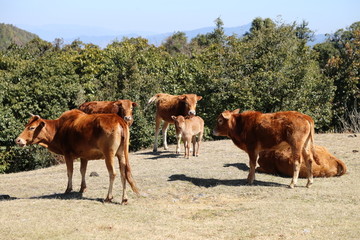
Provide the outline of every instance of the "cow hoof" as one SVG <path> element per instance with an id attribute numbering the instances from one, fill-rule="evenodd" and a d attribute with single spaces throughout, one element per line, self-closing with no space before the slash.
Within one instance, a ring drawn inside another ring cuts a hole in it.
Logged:
<path id="1" fill-rule="evenodd" d="M 128 203 L 128 199 L 123 199 L 121 203 L 121 205 L 127 205 Z"/>
<path id="2" fill-rule="evenodd" d="M 87 190 L 87 188 L 81 188 L 79 192 L 81 193 L 85 193 Z"/>
<path id="3" fill-rule="evenodd" d="M 69 189 L 65 189 L 67 190 L 63 193 L 66 194 L 67 194 L 71 192 L 72 190 L 72 188 L 67 188 Z"/>
<path id="4" fill-rule="evenodd" d="M 153 152 L 157 152 L 157 149 L 153 149 Z"/>
<path id="5" fill-rule="evenodd" d="M 306 186 L 307 188 L 311 188 L 312 187 L 312 183 L 308 183 Z"/>
<path id="6" fill-rule="evenodd" d="M 111 197 L 112 198 L 107 197 L 104 201 L 106 203 L 111 203 L 113 198 Z"/>
<path id="7" fill-rule="evenodd" d="M 290 189 L 294 189 L 295 185 L 294 184 L 290 184 L 289 187 Z"/>

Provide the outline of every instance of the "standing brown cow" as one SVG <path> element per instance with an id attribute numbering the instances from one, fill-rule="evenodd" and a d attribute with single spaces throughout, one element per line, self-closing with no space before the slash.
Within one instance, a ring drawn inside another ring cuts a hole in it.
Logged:
<path id="1" fill-rule="evenodd" d="M 153 151 L 157 153 L 157 145 L 158 145 L 157 141 L 161 122 L 163 119 L 164 123 L 162 129 L 163 137 L 163 141 L 164 149 L 166 150 L 168 149 L 167 142 L 167 131 L 169 124 L 173 124 L 174 120 L 170 116 L 176 116 L 181 115 L 185 116 L 192 115 L 196 115 L 196 108 L 197 102 L 203 98 L 195 94 L 173 95 L 166 94 L 160 93 L 149 99 L 148 104 L 155 102 L 156 104 L 156 117 L 155 122 L 156 120 L 155 133 L 155 139 Z"/>
<path id="2" fill-rule="evenodd" d="M 133 119 L 133 108 L 137 106 L 137 103 L 133 102 L 130 100 L 124 99 L 126 100 L 108 101 L 96 101 L 86 102 L 82 104 L 79 106 L 79 110 L 89 114 L 106 113 L 114 113 L 118 115 L 124 119 L 128 124 L 130 126 L 131 126 L 134 120 Z"/>
<path id="3" fill-rule="evenodd" d="M 122 203 L 127 203 L 126 186 L 126 179 L 135 193 L 139 193 L 135 183 L 132 177 L 128 154 L 129 142 L 129 127 L 122 118 L 115 114 L 87 114 L 75 109 L 65 112 L 58 119 L 52 120 L 47 120 L 43 119 L 39 116 L 32 116 L 26 125 L 24 130 L 15 141 L 21 147 L 32 144 L 38 144 L 49 149 L 50 151 L 64 156 L 66 161 L 68 180 L 68 184 L 65 193 L 72 192 L 73 160 L 77 158 L 81 158 L 81 166 L 80 170 L 82 177 L 80 193 L 86 191 L 85 173 L 88 160 L 99 159 L 104 159 L 109 173 L 110 182 L 107 196 L 105 200 L 109 202 L 113 199 L 112 192 L 113 184 L 116 174 L 114 160 L 116 155 L 118 157 L 123 189 L 122 199 Z"/>
<path id="4" fill-rule="evenodd" d="M 276 148 L 276 146 L 283 142 L 287 142 L 291 146 L 293 166 L 293 177 L 290 186 L 292 189 L 297 183 L 301 162 L 304 160 L 307 167 L 308 182 L 307 187 L 311 186 L 313 182 L 312 165 L 312 161 L 315 160 L 317 164 L 321 164 L 315 152 L 313 143 L 314 127 L 314 121 L 308 116 L 294 111 L 271 113 L 265 114 L 258 112 L 250 111 L 239 113 L 239 109 L 232 111 L 225 111 L 218 116 L 216 126 L 214 130 L 214 135 L 219 136 L 229 136 L 236 146 L 248 153 L 249 159 L 250 171 L 248 177 L 248 183 L 251 184 L 255 181 L 255 169 L 259 153 L 264 150 Z"/>
<path id="5" fill-rule="evenodd" d="M 186 117 L 186 118 L 181 115 L 179 116 L 172 116 L 172 117 L 175 122 L 176 133 L 178 141 L 177 144 L 177 152 L 180 152 L 180 140 L 182 139 L 184 143 L 185 153 L 185 157 L 189 159 L 190 151 L 190 142 L 194 143 L 193 144 L 193 156 L 198 156 L 199 154 L 199 149 L 203 134 L 204 128 L 204 122 L 202 118 L 198 116 L 192 116 Z M 197 143 L 197 148 L 195 152 L 196 141 Z M 195 138 L 198 137 L 198 139 Z"/>

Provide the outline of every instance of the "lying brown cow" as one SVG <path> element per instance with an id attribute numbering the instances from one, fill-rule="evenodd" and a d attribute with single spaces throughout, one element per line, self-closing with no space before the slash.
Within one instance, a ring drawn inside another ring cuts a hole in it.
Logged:
<path id="1" fill-rule="evenodd" d="M 268 151 L 264 151 L 259 154 L 258 162 L 259 166 L 256 170 L 260 172 L 278 175 L 292 176 L 293 172 L 293 165 L 291 157 L 291 148 L 287 143 L 283 142 L 276 149 Z M 344 162 L 338 159 L 327 151 L 327 149 L 323 147 L 315 145 L 315 150 L 317 155 L 320 160 L 320 165 L 313 164 L 312 171 L 314 177 L 327 177 L 340 176 L 346 173 L 347 168 Z M 307 176 L 306 166 L 303 162 L 300 168 L 299 177 L 304 178 Z"/>
<path id="2" fill-rule="evenodd" d="M 77 158 L 81 158 L 81 165 L 80 169 L 82 178 L 80 193 L 86 191 L 85 173 L 88 160 L 105 158 L 105 162 L 109 173 L 110 181 L 109 189 L 105 201 L 111 201 L 113 184 L 116 174 L 114 161 L 116 156 L 118 157 L 123 188 L 122 203 L 127 203 L 126 186 L 126 179 L 135 193 L 139 192 L 132 177 L 128 154 L 129 142 L 129 127 L 122 118 L 115 114 L 95 114 L 89 115 L 75 109 L 64 113 L 57 120 L 47 120 L 43 119 L 38 116 L 32 116 L 26 125 L 24 130 L 15 141 L 20 146 L 24 146 L 32 144 L 38 144 L 49 149 L 50 151 L 64 156 L 66 161 L 68 180 L 68 184 L 65 193 L 72 192 L 73 160 Z"/>
<path id="3" fill-rule="evenodd" d="M 293 163 L 293 177 L 290 186 L 292 189 L 297 183 L 301 162 L 302 164 L 303 158 L 307 167 L 307 172 L 308 180 L 307 187 L 311 186 L 313 182 L 312 167 L 313 158 L 319 164 L 320 164 L 314 149 L 313 143 L 314 127 L 314 121 L 308 116 L 294 111 L 263 114 L 259 112 L 250 111 L 239 113 L 239 109 L 232 111 L 225 111 L 218 116 L 216 126 L 214 130 L 214 135 L 219 136 L 229 136 L 237 147 L 248 153 L 249 159 L 250 171 L 248 177 L 248 183 L 251 184 L 255 181 L 255 169 L 259 152 L 265 150 L 274 148 L 282 142 L 286 142 L 291 146 Z"/>
<path id="4" fill-rule="evenodd" d="M 196 106 L 197 102 L 203 98 L 195 94 L 173 95 L 166 94 L 160 93 L 149 99 L 148 104 L 155 102 L 156 104 L 156 117 L 155 122 L 156 120 L 155 133 L 155 139 L 153 151 L 157 153 L 157 145 L 158 145 L 157 141 L 161 122 L 163 119 L 164 123 L 162 129 L 163 137 L 163 141 L 164 149 L 166 150 L 168 149 L 167 142 L 167 131 L 169 124 L 173 124 L 174 122 L 171 116 L 176 116 L 181 115 L 185 116 L 192 115 L 196 115 Z"/>
<path id="5" fill-rule="evenodd" d="M 179 153 L 180 151 L 180 140 L 182 139 L 184 143 L 185 153 L 185 157 L 189 159 L 190 151 L 190 142 L 194 143 L 193 144 L 193 156 L 198 156 L 199 154 L 199 149 L 203 134 L 204 128 L 204 122 L 202 118 L 197 116 L 190 116 L 185 118 L 185 117 L 181 115 L 179 116 L 172 116 L 173 121 L 174 119 L 175 124 L 177 139 L 178 139 L 177 148 L 176 152 Z M 197 148 L 195 152 L 196 141 L 197 143 Z"/>
<path id="6" fill-rule="evenodd" d="M 133 102 L 129 100 L 119 100 L 115 101 L 96 101 L 86 102 L 82 104 L 79 106 L 79 110 L 89 114 L 106 113 L 115 113 L 119 115 L 121 117 L 127 122 L 129 126 L 131 126 L 133 122 L 133 108 L 137 106 L 137 103 Z"/>

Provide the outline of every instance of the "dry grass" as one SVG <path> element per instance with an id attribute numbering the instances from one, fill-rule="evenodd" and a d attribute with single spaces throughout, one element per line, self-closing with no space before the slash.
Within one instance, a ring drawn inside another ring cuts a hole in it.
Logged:
<path id="1" fill-rule="evenodd" d="M 332 178 L 316 178 L 311 189 L 305 188 L 306 180 L 300 179 L 299 186 L 292 190 L 287 188 L 291 179 L 263 174 L 256 174 L 257 180 L 253 186 L 246 185 L 248 158 L 228 140 L 202 143 L 200 157 L 192 157 L 188 160 L 169 151 L 164 151 L 155 156 L 150 149 L 130 154 L 134 177 L 142 193 L 140 198 L 129 192 L 129 206 L 118 205 L 121 200 L 120 179 L 115 181 L 115 203 L 103 204 L 102 199 L 106 196 L 108 185 L 108 175 L 103 161 L 89 162 L 87 175 L 96 170 L 100 177 L 87 177 L 88 191 L 82 195 L 76 192 L 66 195 L 62 194 L 66 187 L 66 170 L 64 165 L 22 173 L 0 175 L 0 194 L 9 195 L 11 200 L 0 200 L 0 226 L 2 239 L 360 239 L 360 187 L 358 182 L 360 178 L 360 153 L 353 150 L 360 151 L 360 137 L 350 137 L 346 134 L 325 134 L 316 136 L 315 143 L 327 147 L 331 153 L 344 161 L 348 167 L 348 173 L 342 177 Z M 79 163 L 75 163 L 74 189 L 80 189 Z M 175 150 L 175 146 L 171 146 L 171 150 Z"/>

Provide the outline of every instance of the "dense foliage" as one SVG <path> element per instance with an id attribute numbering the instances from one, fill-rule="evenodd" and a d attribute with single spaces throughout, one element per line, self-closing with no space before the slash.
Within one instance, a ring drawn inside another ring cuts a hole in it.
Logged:
<path id="1" fill-rule="evenodd" d="M 75 41 L 65 46 L 60 39 L 56 39 L 52 44 L 36 38 L 23 46 L 13 44 L 0 53 L 0 147 L 0 172 L 7 172 L 24 170 L 47 166 L 54 162 L 54 157 L 41 148 L 26 150 L 14 147 L 14 140 L 23 128 L 31 112 L 48 119 L 57 118 L 64 111 L 75 108 L 85 101 L 102 100 L 131 99 L 139 104 L 134 113 L 135 121 L 131 129 L 131 149 L 136 150 L 150 146 L 153 140 L 155 107 L 147 104 L 148 99 L 158 92 L 173 94 L 195 93 L 204 97 L 198 104 L 198 115 L 204 118 L 206 126 L 206 138 L 212 138 L 210 133 L 217 115 L 226 109 L 256 110 L 266 112 L 285 110 L 298 110 L 313 117 L 318 131 L 334 130 L 341 123 L 340 119 L 349 107 L 354 111 L 359 109 L 359 58 L 360 44 L 359 23 L 355 23 L 346 31 L 340 30 L 326 42 L 311 48 L 307 44 L 312 35 L 306 23 L 298 24 L 276 23 L 270 19 L 255 18 L 249 33 L 242 37 L 224 35 L 222 20 L 218 18 L 213 32 L 198 36 L 189 42 L 184 34 L 179 32 L 170 37 L 159 47 L 150 44 L 144 38 L 133 38 L 115 42 L 102 49 L 95 45 Z"/>

